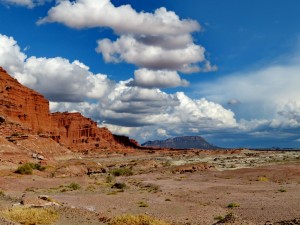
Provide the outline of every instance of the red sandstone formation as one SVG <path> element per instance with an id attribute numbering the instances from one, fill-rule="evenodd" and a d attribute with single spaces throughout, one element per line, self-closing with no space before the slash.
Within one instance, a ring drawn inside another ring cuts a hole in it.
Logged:
<path id="1" fill-rule="evenodd" d="M 49 102 L 40 94 L 30 89 L 23 86 L 15 79 L 11 77 L 0 67 L 0 116 L 2 117 L 2 121 L 5 120 L 13 122 L 17 126 L 22 126 L 22 129 L 27 129 L 27 132 L 34 132 L 34 133 L 46 131 L 49 126 Z M 17 130 L 19 128 L 14 128 Z"/>
<path id="2" fill-rule="evenodd" d="M 124 148 L 124 144 L 115 141 L 112 133 L 106 128 L 101 128 L 97 127 L 97 123 L 88 118 L 83 117 L 80 113 L 71 113 L 66 112 L 62 113 L 55 113 L 51 114 L 52 125 L 51 132 L 52 137 L 58 142 L 63 144 L 68 147 L 72 149 L 81 150 L 104 149 L 112 148 L 117 149 Z"/>
<path id="3" fill-rule="evenodd" d="M 138 143 L 137 142 L 126 137 L 113 135 L 107 128 L 101 128 L 97 127 L 97 123 L 89 119 L 84 117 L 79 113 L 70 113 L 66 112 L 62 113 L 49 113 L 49 101 L 40 94 L 22 85 L 15 79 L 11 77 L 0 66 L 0 136 L 4 136 L 26 134 L 42 134 L 50 136 L 56 141 L 72 150 L 79 151 L 86 151 L 98 149 L 101 150 L 122 150 L 125 148 L 139 148 Z"/>

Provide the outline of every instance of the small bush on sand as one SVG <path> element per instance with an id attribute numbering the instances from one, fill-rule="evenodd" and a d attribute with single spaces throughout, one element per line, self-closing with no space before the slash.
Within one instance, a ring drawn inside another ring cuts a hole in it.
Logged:
<path id="1" fill-rule="evenodd" d="M 286 192 L 286 189 L 282 188 L 281 188 L 277 191 L 282 192 Z"/>
<path id="2" fill-rule="evenodd" d="M 113 218 L 109 223 L 109 225 L 170 225 L 170 224 L 164 221 L 151 217 L 147 215 L 123 215 Z"/>
<path id="3" fill-rule="evenodd" d="M 234 208 L 239 207 L 239 204 L 235 203 L 229 203 L 227 206 L 227 208 Z"/>
<path id="4" fill-rule="evenodd" d="M 138 203 L 139 205 L 139 207 L 144 208 L 148 207 L 148 204 L 142 201 Z"/>
<path id="5" fill-rule="evenodd" d="M 115 180 L 115 178 L 113 176 L 109 175 L 106 177 L 106 183 L 110 183 L 109 184 L 114 182 Z"/>
<path id="6" fill-rule="evenodd" d="M 119 189 L 123 189 L 127 187 L 128 186 L 124 183 L 121 182 L 117 182 L 110 187 L 112 188 Z"/>
<path id="7" fill-rule="evenodd" d="M 0 197 L 4 197 L 5 195 L 4 191 L 0 190 Z"/>
<path id="8" fill-rule="evenodd" d="M 26 225 L 49 224 L 51 224 L 55 222 L 59 217 L 59 215 L 57 211 L 53 209 L 49 208 L 33 208 L 17 207 L 13 207 L 12 209 L 6 210 L 1 213 L 1 215 L 5 218 L 18 223 Z"/>
<path id="9" fill-rule="evenodd" d="M 47 168 L 44 166 L 39 165 L 41 164 L 35 163 L 29 163 L 32 168 L 32 169 L 42 171 L 43 171 Z"/>
<path id="10" fill-rule="evenodd" d="M 220 221 L 224 219 L 224 217 L 222 216 L 217 216 L 213 218 L 215 219 L 214 220 Z"/>
<path id="11" fill-rule="evenodd" d="M 86 187 L 86 191 L 93 192 L 97 189 L 96 188 L 94 185 L 90 185 Z"/>
<path id="12" fill-rule="evenodd" d="M 160 187 L 158 185 L 149 183 L 142 186 L 144 187 L 141 188 L 148 190 L 148 192 L 151 192 L 156 193 L 160 191 Z"/>
<path id="13" fill-rule="evenodd" d="M 19 166 L 15 172 L 16 173 L 18 173 L 24 175 L 24 174 L 28 175 L 32 174 L 33 170 L 31 166 L 29 165 L 31 164 L 25 164 L 21 166 Z"/>
<path id="14" fill-rule="evenodd" d="M 29 175 L 33 173 L 33 169 L 34 170 L 44 171 L 46 169 L 45 167 L 40 165 L 41 164 L 33 163 L 26 163 L 26 164 L 19 166 L 15 172 L 16 173 L 18 173 L 24 175 L 24 174 Z"/>
<path id="15" fill-rule="evenodd" d="M 129 176 L 133 175 L 133 173 L 131 169 L 129 168 L 115 168 L 117 169 L 113 169 L 113 170 L 109 172 L 115 176 Z"/>
<path id="16" fill-rule="evenodd" d="M 82 187 L 77 183 L 74 183 L 74 182 L 70 184 L 66 187 L 69 188 L 71 190 L 78 190 Z"/>

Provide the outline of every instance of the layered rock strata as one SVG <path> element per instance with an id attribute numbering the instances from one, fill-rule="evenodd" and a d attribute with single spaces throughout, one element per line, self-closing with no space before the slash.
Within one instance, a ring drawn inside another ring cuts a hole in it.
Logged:
<path id="1" fill-rule="evenodd" d="M 74 151 L 88 151 L 97 149 L 102 150 L 117 150 L 127 148 L 139 148 L 137 142 L 126 137 L 113 135 L 107 128 L 98 128 L 97 123 L 83 116 L 79 113 L 70 113 L 66 112 L 62 113 L 50 113 L 49 108 L 49 101 L 42 96 L 41 94 L 22 85 L 15 79 L 8 75 L 5 70 L 0 67 L 0 136 L 16 136 L 28 134 L 36 134 L 52 138 L 59 143 Z"/>

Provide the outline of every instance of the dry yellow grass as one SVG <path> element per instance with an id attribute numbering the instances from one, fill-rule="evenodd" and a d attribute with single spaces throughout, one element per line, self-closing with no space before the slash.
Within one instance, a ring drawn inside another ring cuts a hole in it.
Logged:
<path id="1" fill-rule="evenodd" d="M 147 215 L 122 215 L 114 218 L 110 221 L 110 225 L 170 225 L 170 224 L 164 221 L 151 217 Z"/>
<path id="2" fill-rule="evenodd" d="M 262 181 L 265 182 L 270 180 L 266 177 L 258 177 L 257 181 Z"/>
<path id="3" fill-rule="evenodd" d="M 12 221 L 27 225 L 49 224 L 50 224 L 54 223 L 59 217 L 58 213 L 56 210 L 49 208 L 35 208 L 17 207 L 13 207 L 13 208 L 6 210 L 1 213 L 3 217 Z"/>

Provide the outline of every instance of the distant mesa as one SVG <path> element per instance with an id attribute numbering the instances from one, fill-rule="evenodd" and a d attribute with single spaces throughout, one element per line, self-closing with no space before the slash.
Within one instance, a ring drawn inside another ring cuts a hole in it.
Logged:
<path id="1" fill-rule="evenodd" d="M 142 144 L 142 146 L 147 147 L 170 148 L 175 149 L 200 149 L 207 150 L 222 149 L 209 143 L 203 138 L 200 136 L 182 136 L 184 137 L 180 137 L 170 138 L 165 140 L 161 140 L 149 141 Z"/>

